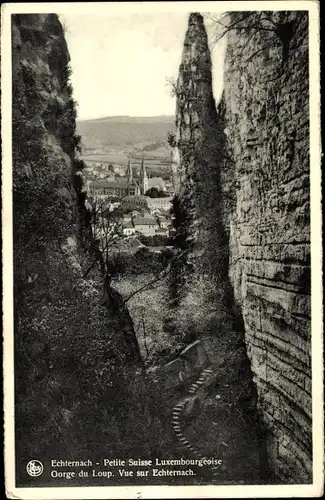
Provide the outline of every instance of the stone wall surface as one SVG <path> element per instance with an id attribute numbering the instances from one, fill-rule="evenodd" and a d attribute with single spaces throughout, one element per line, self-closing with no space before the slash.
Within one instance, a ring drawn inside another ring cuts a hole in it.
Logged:
<path id="1" fill-rule="evenodd" d="M 221 453 L 218 443 L 221 435 L 231 443 L 227 451 L 223 450 L 222 455 L 227 470 L 220 474 L 218 482 L 233 480 L 234 476 L 238 482 L 258 483 L 260 479 L 260 467 L 263 462 L 257 429 L 256 395 L 244 342 L 243 324 L 240 312 L 236 307 L 228 275 L 228 261 L 229 253 L 226 226 L 222 216 L 223 210 L 222 169 L 225 163 L 225 139 L 223 117 L 217 110 L 212 88 L 212 65 L 203 17 L 200 13 L 192 13 L 189 18 L 177 83 L 176 128 L 174 159 L 174 175 L 176 179 L 177 194 L 186 222 L 187 258 L 190 265 L 182 270 L 183 282 L 183 298 L 178 305 L 177 316 L 183 318 L 178 327 L 189 332 L 193 338 L 203 341 L 207 349 L 217 381 L 215 392 L 223 391 L 222 405 L 236 408 L 231 417 L 222 418 L 220 413 L 213 423 L 221 422 L 216 436 L 216 428 L 209 429 L 209 441 L 214 453 Z M 216 412 L 221 411 L 215 401 L 210 405 Z"/>
<path id="2" fill-rule="evenodd" d="M 242 320 L 246 348 L 258 396 L 257 406 L 267 454 L 268 476 L 272 481 L 290 483 L 307 483 L 312 479 L 310 315 L 309 132 L 308 55 L 308 15 L 304 12 L 234 12 L 228 15 L 227 22 L 232 28 L 228 30 L 223 95 L 216 111 L 212 91 L 211 63 L 203 17 L 196 13 L 190 14 L 177 86 L 176 144 L 174 150 L 174 172 L 178 194 L 188 214 L 189 232 L 194 269 L 205 281 L 206 291 L 213 282 L 221 295 L 203 295 L 202 310 L 209 304 L 223 303 L 218 315 L 214 313 L 210 325 L 210 339 L 223 330 L 223 336 L 228 336 L 230 352 L 235 349 L 229 328 L 229 316 L 239 313 Z M 238 315 L 232 329 L 240 339 Z M 188 288 L 198 294 L 194 280 L 188 279 Z M 207 330 L 206 315 L 200 325 Z M 220 351 L 215 344 L 216 352 L 216 364 Z"/>
<path id="3" fill-rule="evenodd" d="M 212 66 L 207 36 L 202 15 L 192 13 L 189 18 L 188 29 L 185 38 L 181 64 L 177 84 L 176 129 L 176 151 L 174 165 L 174 175 L 177 180 L 176 184 L 178 193 L 189 215 L 188 230 L 189 236 L 195 255 L 199 256 L 195 263 L 197 267 L 204 268 L 206 273 L 209 268 L 212 274 L 226 272 L 226 267 L 228 252 L 222 218 L 215 215 L 221 213 L 221 198 L 220 175 L 223 158 L 224 133 L 220 115 L 218 115 L 212 89 Z M 222 276 L 226 280 L 226 273 Z M 225 265 L 220 265 L 222 260 Z"/>
<path id="4" fill-rule="evenodd" d="M 275 30 L 257 31 L 239 29 L 228 32 L 223 102 L 220 107 L 225 121 L 229 156 L 235 162 L 228 162 L 222 176 L 222 184 L 225 194 L 234 193 L 234 203 L 224 209 L 225 222 L 229 232 L 230 275 L 236 300 L 240 304 L 244 320 L 246 344 L 258 392 L 259 408 L 268 432 L 268 449 L 271 465 L 277 478 L 286 482 L 310 482 L 312 472 L 311 407 L 310 302 L 309 147 L 308 39 L 308 15 L 302 11 L 277 13 L 260 13 L 271 20 L 261 25 Z M 284 45 L 279 35 L 282 26 L 289 35 Z M 232 13 L 231 22 L 237 19 Z M 256 22 L 258 13 L 253 13 Z"/>

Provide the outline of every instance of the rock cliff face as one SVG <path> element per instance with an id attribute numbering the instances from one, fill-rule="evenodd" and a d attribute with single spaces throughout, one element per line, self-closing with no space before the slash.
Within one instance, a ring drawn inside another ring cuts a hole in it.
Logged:
<path id="1" fill-rule="evenodd" d="M 211 61 L 203 18 L 199 13 L 192 13 L 189 19 L 176 89 L 177 100 L 176 119 L 176 132 L 174 148 L 174 176 L 176 180 L 178 202 L 182 212 L 182 217 L 186 222 L 186 232 L 178 235 L 184 239 L 183 246 L 187 251 L 187 261 L 180 275 L 185 272 L 186 278 L 183 282 L 185 293 L 178 306 L 179 328 L 190 332 L 191 339 L 200 339 L 206 346 L 216 374 L 218 391 L 222 389 L 225 395 L 221 404 L 234 405 L 241 412 L 242 418 L 238 420 L 235 413 L 219 431 L 220 435 L 227 436 L 233 447 L 224 457 L 229 476 L 236 477 L 238 481 L 258 482 L 262 463 L 259 454 L 263 447 L 258 444 L 254 385 L 244 344 L 243 324 L 240 311 L 236 307 L 228 275 L 228 245 L 227 234 L 222 215 L 223 208 L 221 174 L 225 159 L 225 141 L 223 117 L 217 112 L 212 90 Z M 239 450 L 246 450 L 246 471 L 239 465 L 244 462 Z M 217 443 L 218 439 L 211 430 L 210 441 Z M 220 476 L 219 481 L 230 481 L 226 476 Z"/>
<path id="2" fill-rule="evenodd" d="M 212 90 L 211 60 L 208 45 L 207 35 L 204 26 L 203 19 L 200 15 L 192 14 L 189 19 L 189 26 L 185 39 L 177 86 L 176 133 L 176 149 L 174 169 L 178 194 L 189 216 L 188 240 L 197 257 L 194 261 L 195 267 L 209 271 L 214 275 L 218 274 L 221 281 L 227 279 L 227 270 L 228 248 L 222 217 L 215 214 L 221 214 L 221 183 L 220 174 L 224 156 L 224 139 L 222 118 L 217 112 Z"/>
<path id="3" fill-rule="evenodd" d="M 89 452 L 117 454 L 123 441 L 123 453 L 147 452 L 147 441 L 144 436 L 147 402 L 144 395 L 142 363 L 131 320 L 126 309 L 121 306 L 118 294 L 106 287 L 105 294 L 87 212 L 85 208 L 80 171 L 84 165 L 77 159 L 79 138 L 75 132 L 76 111 L 69 79 L 69 55 L 62 27 L 56 15 L 28 15 L 13 15 L 12 22 L 13 91 L 13 168 L 15 320 L 15 367 L 17 458 L 18 471 L 25 471 L 27 459 L 37 456 L 46 460 L 49 456 L 72 457 L 83 456 Z M 23 474 L 18 481 L 27 481 Z M 128 435 L 128 442 L 120 438 Z"/>
<path id="4" fill-rule="evenodd" d="M 230 316 L 238 319 L 227 324 L 226 332 L 240 330 L 241 315 L 246 347 L 258 395 L 257 405 L 261 419 L 260 428 L 266 430 L 267 468 L 272 480 L 299 483 L 311 481 L 310 281 L 309 192 L 308 39 L 308 18 L 304 12 L 254 13 L 231 13 L 228 24 L 238 27 L 229 31 L 224 80 L 224 95 L 216 112 L 211 87 L 211 64 L 203 18 L 198 14 L 190 14 L 177 88 L 177 131 L 174 152 L 174 173 L 180 199 L 190 216 L 189 240 L 195 269 L 200 270 L 207 289 L 211 280 L 218 284 L 219 295 L 206 296 L 205 302 L 223 304 L 213 322 L 217 330 L 228 322 Z M 262 28 L 252 31 L 252 25 Z"/>
<path id="5" fill-rule="evenodd" d="M 281 13 L 263 13 L 271 19 L 268 24 L 274 31 L 258 31 L 249 42 L 250 30 L 234 30 L 229 33 L 225 75 L 224 102 L 224 116 L 228 141 L 228 153 L 234 161 L 224 173 L 223 186 L 235 193 L 233 210 L 225 210 L 230 234 L 229 252 L 230 258 L 230 274 L 237 301 L 241 306 L 245 324 L 245 338 L 259 396 L 259 407 L 268 431 L 268 448 L 271 464 L 277 477 L 287 482 L 311 482 L 311 392 L 310 317 L 309 137 L 308 50 L 308 15 L 303 12 L 285 12 Z M 236 21 L 236 14 L 232 14 L 231 22 Z M 259 13 L 253 13 L 257 23 Z M 248 19 L 237 26 L 247 25 Z"/>

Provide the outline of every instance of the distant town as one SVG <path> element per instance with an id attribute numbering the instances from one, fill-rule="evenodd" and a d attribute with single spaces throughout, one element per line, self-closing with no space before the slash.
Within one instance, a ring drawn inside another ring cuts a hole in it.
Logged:
<path id="1" fill-rule="evenodd" d="M 127 166 L 117 165 L 103 161 L 85 161 L 86 166 L 83 171 L 84 185 L 87 195 L 86 207 L 93 214 L 92 225 L 95 238 L 99 241 L 100 247 L 103 252 L 107 250 L 132 254 L 145 247 L 151 252 L 161 253 L 164 248 L 171 248 L 170 238 L 173 234 L 171 210 L 174 188 L 171 172 L 163 177 L 155 176 L 150 177 L 150 171 L 147 167 L 145 158 L 136 158 L 128 157 Z"/>

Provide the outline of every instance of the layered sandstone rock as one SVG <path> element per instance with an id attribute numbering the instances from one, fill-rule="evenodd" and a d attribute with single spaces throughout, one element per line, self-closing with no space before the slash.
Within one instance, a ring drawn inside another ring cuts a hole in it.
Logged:
<path id="1" fill-rule="evenodd" d="M 189 24 L 185 39 L 184 46 L 177 84 L 176 133 L 176 145 L 175 164 L 174 173 L 178 181 L 178 193 L 191 218 L 189 232 L 189 237 L 195 248 L 195 255 L 200 255 L 200 259 L 196 259 L 195 266 L 209 268 L 214 273 L 222 273 L 226 271 L 228 254 L 223 225 L 221 218 L 216 216 L 221 210 L 221 201 L 220 172 L 224 157 L 223 149 L 224 141 L 223 126 L 217 112 L 212 90 L 211 58 L 208 48 L 208 39 L 201 14 L 191 14 L 189 18 Z"/>
<path id="2" fill-rule="evenodd" d="M 312 464 L 311 431 L 310 290 L 309 159 L 308 42 L 308 18 L 304 12 L 252 13 L 244 17 L 238 13 L 229 14 L 228 23 L 241 28 L 229 30 L 224 81 L 224 94 L 216 113 L 211 84 L 211 63 L 202 15 L 190 14 L 177 88 L 177 126 L 174 173 L 178 179 L 178 193 L 190 215 L 190 235 L 196 272 L 205 276 L 206 289 L 212 275 L 216 277 L 227 299 L 214 324 L 225 325 L 238 306 L 243 319 L 245 342 L 258 395 L 258 407 L 262 426 L 265 430 L 269 472 L 274 481 L 303 483 L 311 481 Z M 261 26 L 254 33 L 249 26 Z M 234 293 L 234 302 L 231 298 L 231 287 Z M 211 303 L 219 299 L 210 296 Z M 227 275 L 232 287 L 227 286 Z"/>
<path id="3" fill-rule="evenodd" d="M 226 61 L 224 99 L 224 116 L 228 141 L 228 152 L 235 162 L 223 175 L 223 185 L 235 191 L 235 205 L 231 211 L 225 211 L 230 233 L 229 251 L 230 257 L 230 274 L 237 301 L 241 306 L 245 324 L 245 338 L 259 396 L 259 407 L 268 431 L 268 447 L 271 464 L 277 477 L 287 482 L 307 482 L 311 480 L 311 370 L 310 347 L 310 283 L 309 166 L 308 15 L 302 12 L 273 13 L 267 27 L 274 26 L 274 31 L 258 31 L 249 42 L 250 31 L 234 30 L 229 33 Z M 284 44 L 279 35 L 281 28 L 288 36 Z"/>
<path id="4" fill-rule="evenodd" d="M 187 226 L 188 260 L 191 264 L 190 270 L 186 270 L 185 295 L 179 305 L 179 329 L 189 329 L 193 337 L 202 340 L 207 348 L 217 380 L 217 391 L 222 391 L 221 411 L 214 424 L 218 426 L 220 418 L 223 422 L 217 429 L 211 424 L 209 447 L 216 453 L 222 436 L 232 444 L 223 456 L 227 470 L 220 473 L 219 482 L 234 482 L 234 476 L 239 481 L 256 482 L 260 481 L 260 456 L 263 446 L 258 444 L 255 396 L 251 373 L 245 349 L 241 315 L 236 308 L 228 275 L 228 264 L 229 252 L 226 229 L 222 216 L 223 210 L 221 176 L 225 158 L 225 139 L 223 118 L 216 110 L 212 87 L 211 61 L 203 18 L 199 13 L 192 13 L 189 18 L 177 85 L 176 134 L 174 175 L 178 180 L 177 196 L 186 216 Z M 220 417 L 226 406 L 236 408 L 230 417 Z M 219 411 L 212 402 L 212 411 Z"/>

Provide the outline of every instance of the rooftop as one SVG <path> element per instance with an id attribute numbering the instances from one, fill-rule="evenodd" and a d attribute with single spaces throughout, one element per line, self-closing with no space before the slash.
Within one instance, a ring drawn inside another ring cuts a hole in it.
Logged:
<path id="1" fill-rule="evenodd" d="M 129 186 L 127 182 L 121 182 L 104 180 L 100 180 L 91 183 L 91 187 L 96 188 L 126 188 Z"/>
<path id="2" fill-rule="evenodd" d="M 144 217 L 139 217 L 134 220 L 134 225 L 157 225 L 157 223 L 155 219 L 154 218 Z"/>
<path id="3" fill-rule="evenodd" d="M 90 186 L 94 188 L 128 188 L 131 184 L 136 185 L 135 181 L 134 183 L 129 183 L 124 179 L 120 180 L 114 180 L 104 179 L 102 180 L 97 180 L 90 183 Z"/>
<path id="4" fill-rule="evenodd" d="M 151 201 L 151 203 L 156 203 L 154 202 L 162 201 L 171 202 L 172 198 L 172 197 L 167 196 L 169 197 L 150 198 L 149 198 Z"/>
<path id="5" fill-rule="evenodd" d="M 131 240 L 130 241 L 129 243 L 131 247 L 142 247 L 146 245 L 144 245 L 136 238 L 135 238 Z"/>
<path id="6" fill-rule="evenodd" d="M 128 195 L 123 198 L 123 201 L 147 201 L 148 199 L 149 198 L 143 195 Z"/>

